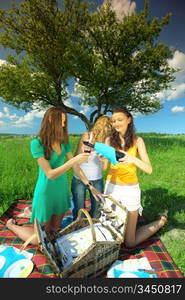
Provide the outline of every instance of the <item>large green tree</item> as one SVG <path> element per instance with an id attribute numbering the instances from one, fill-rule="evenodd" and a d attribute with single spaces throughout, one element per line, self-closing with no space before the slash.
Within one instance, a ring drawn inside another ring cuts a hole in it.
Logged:
<path id="1" fill-rule="evenodd" d="M 156 42 L 164 25 L 168 24 L 170 16 L 166 16 L 159 21 L 156 17 L 149 21 L 148 14 L 148 4 L 146 3 L 142 12 L 118 19 L 108 4 L 96 10 L 93 6 L 89 7 L 85 0 L 66 0 L 62 2 L 59 9 L 57 0 L 27 0 L 18 7 L 8 11 L 0 10 L 0 28 L 2 32 L 0 36 L 0 44 L 15 51 L 16 55 L 7 57 L 8 64 L 0 66 L 0 96 L 8 103 L 29 111 L 33 103 L 38 102 L 43 108 L 51 105 L 64 107 L 68 113 L 78 116 L 89 128 L 97 117 L 111 110 L 114 106 L 123 105 L 129 106 L 133 111 L 148 113 L 160 110 L 160 101 L 155 97 L 156 93 L 168 87 L 173 78 L 173 69 L 169 68 L 167 61 L 171 56 L 171 51 L 167 45 Z M 67 83 L 70 78 L 76 78 L 81 91 L 84 96 L 79 103 L 91 106 L 91 113 L 89 119 L 73 107 L 67 105 Z"/>
<path id="2" fill-rule="evenodd" d="M 47 107 L 51 105 L 64 107 L 68 113 L 74 114 L 81 118 L 85 122 L 89 121 L 84 115 L 73 108 L 67 105 L 67 93 L 66 89 L 68 79 L 72 77 L 71 70 L 75 62 L 71 60 L 73 49 L 78 48 L 78 42 L 81 37 L 81 33 L 86 27 L 87 19 L 89 12 L 87 3 L 83 0 L 64 0 L 60 9 L 56 0 L 29 0 L 21 3 L 19 7 L 13 6 L 11 10 L 0 10 L 0 28 L 2 32 L 0 35 L 0 44 L 15 51 L 15 55 L 9 55 L 6 59 L 8 63 L 1 66 L 0 71 L 0 96 L 8 103 L 25 110 L 31 109 L 33 103 L 38 102 L 41 107 Z"/>
<path id="3" fill-rule="evenodd" d="M 86 52 L 81 52 L 82 56 L 76 55 L 80 60 L 79 65 L 84 66 L 76 68 L 76 77 L 78 78 L 77 89 L 80 93 L 84 94 L 84 98 L 80 103 L 96 107 L 91 116 L 90 122 L 101 114 L 105 114 L 116 106 L 128 106 L 132 111 L 146 114 L 158 111 L 161 107 L 160 99 L 157 97 L 157 93 L 169 87 L 171 82 L 174 80 L 173 74 L 176 70 L 169 67 L 168 60 L 173 54 L 169 46 L 158 41 L 160 33 L 164 26 L 168 24 L 170 19 L 170 13 L 160 20 L 156 17 L 149 20 L 149 6 L 146 0 L 143 10 L 140 13 L 129 16 L 123 15 L 121 20 L 117 18 L 116 14 L 111 9 L 109 4 L 100 7 L 97 13 L 91 15 L 91 17 L 88 29 L 84 34 L 84 39 L 82 39 Z"/>

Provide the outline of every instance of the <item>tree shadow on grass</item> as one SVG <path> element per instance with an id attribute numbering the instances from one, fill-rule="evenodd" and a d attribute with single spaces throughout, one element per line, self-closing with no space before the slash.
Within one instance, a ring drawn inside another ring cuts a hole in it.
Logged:
<path id="1" fill-rule="evenodd" d="M 185 231 L 185 196 L 178 196 L 174 193 L 169 193 L 168 189 L 162 188 L 154 188 L 148 190 L 142 191 L 142 203 L 144 210 L 143 209 L 143 214 L 147 221 L 152 221 L 159 215 L 167 209 L 168 211 L 168 222 L 167 226 L 165 226 L 164 230 L 167 231 L 173 228 L 184 229 Z"/>

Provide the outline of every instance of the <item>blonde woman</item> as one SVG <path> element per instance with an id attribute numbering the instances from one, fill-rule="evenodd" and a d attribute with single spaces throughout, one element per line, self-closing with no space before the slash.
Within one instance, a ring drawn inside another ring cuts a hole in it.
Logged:
<path id="1" fill-rule="evenodd" d="M 79 155 L 81 153 L 86 152 L 90 152 L 90 156 L 87 162 L 80 164 L 80 168 L 81 168 L 88 179 L 91 183 L 99 192 L 103 193 L 104 186 L 103 183 L 103 172 L 105 168 L 104 165 L 104 159 L 100 159 L 100 157 L 91 149 L 83 144 L 83 141 L 88 141 L 93 144 L 99 142 L 104 143 L 106 139 L 111 133 L 112 127 L 111 118 L 107 116 L 101 116 L 95 123 L 91 131 L 89 132 L 85 132 L 82 136 L 78 144 L 77 149 L 75 155 Z M 86 193 L 88 188 L 80 179 L 77 175 L 74 175 L 72 179 L 72 185 L 71 189 L 73 198 L 74 209 L 73 210 L 73 218 L 76 219 L 78 212 L 79 208 L 85 208 Z M 100 210 L 99 203 L 95 199 L 90 190 L 90 200 L 91 204 L 90 213 L 91 217 L 98 218 L 100 215 Z"/>

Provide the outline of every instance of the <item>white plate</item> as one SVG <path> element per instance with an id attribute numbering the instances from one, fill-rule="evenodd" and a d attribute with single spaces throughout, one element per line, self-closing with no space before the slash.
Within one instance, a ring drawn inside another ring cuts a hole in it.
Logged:
<path id="1" fill-rule="evenodd" d="M 7 248 L 8 247 L 4 245 L 0 245 L 0 252 L 1 252 Z"/>
<path id="2" fill-rule="evenodd" d="M 21 259 L 21 260 L 14 262 L 6 271 L 4 275 L 4 278 L 24 278 L 28 276 L 31 272 L 33 268 L 33 262 L 31 260 L 27 259 Z"/>
<path id="3" fill-rule="evenodd" d="M 128 272 L 127 274 L 126 272 L 121 274 L 120 274 L 119 278 L 137 278 L 139 277 L 135 274 L 131 273 Z"/>
<path id="4" fill-rule="evenodd" d="M 2 269 L 6 261 L 5 257 L 1 255 L 0 256 L 0 269 Z"/>

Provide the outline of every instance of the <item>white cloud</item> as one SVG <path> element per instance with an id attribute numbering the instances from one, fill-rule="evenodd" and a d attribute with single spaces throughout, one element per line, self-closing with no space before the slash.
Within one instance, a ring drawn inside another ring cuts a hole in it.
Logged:
<path id="1" fill-rule="evenodd" d="M 20 122 L 22 123 L 18 123 L 14 122 L 16 123 L 12 124 L 12 127 L 21 128 L 31 128 L 32 126 L 32 124 L 28 123 L 24 122 L 26 123 Z"/>
<path id="2" fill-rule="evenodd" d="M 181 106 L 175 106 L 170 110 L 174 113 L 180 113 L 185 112 L 185 107 Z"/>
<path id="3" fill-rule="evenodd" d="M 127 16 L 132 14 L 135 13 L 136 5 L 135 1 L 125 0 L 109 0 L 112 10 L 114 10 L 118 19 L 121 20 L 126 14 Z M 107 5 L 105 4 L 109 1 L 106 0 L 104 0 L 103 5 Z"/>
<path id="4" fill-rule="evenodd" d="M 11 114 L 8 107 L 5 106 L 2 108 L 3 112 L 0 112 L 0 118 L 3 118 L 11 120 L 18 119 L 18 116 L 15 114 Z"/>
<path id="5" fill-rule="evenodd" d="M 85 115 L 89 109 L 91 107 L 87 105 L 85 105 L 81 107 L 83 108 L 80 110 L 80 114 L 81 113 Z"/>
<path id="6" fill-rule="evenodd" d="M 179 99 L 184 96 L 185 96 L 185 53 L 181 52 L 177 50 L 178 51 L 175 51 L 173 58 L 169 60 L 168 61 L 169 66 L 180 70 L 174 74 L 175 78 L 174 82 L 171 84 L 171 88 L 161 92 L 156 95 L 162 100 L 160 101 L 171 101 Z"/>
<path id="7" fill-rule="evenodd" d="M 9 114 L 9 110 L 8 107 L 3 107 L 3 112 L 4 110 L 5 114 Z"/>
<path id="8" fill-rule="evenodd" d="M 71 98 L 80 98 L 80 94 L 79 96 L 78 94 L 75 90 L 76 84 L 78 83 L 75 83 L 74 85 L 74 89 L 71 93 L 68 88 L 67 91 L 67 98 L 68 99 L 64 100 L 64 102 L 66 106 L 75 108 L 75 104 L 73 103 Z"/>
<path id="9" fill-rule="evenodd" d="M 169 66 L 175 68 L 179 68 L 183 70 L 185 70 L 185 54 L 181 52 L 178 50 L 176 50 L 172 59 L 168 60 Z"/>
<path id="10" fill-rule="evenodd" d="M 33 120 L 36 118 L 43 118 L 44 114 L 46 110 L 41 109 L 40 106 L 36 103 L 32 105 L 32 110 L 24 115 L 14 122 L 13 127 L 32 127 L 33 125 Z"/>
<path id="11" fill-rule="evenodd" d="M 167 100 L 169 101 L 178 99 L 184 95 L 185 95 L 185 83 L 180 83 L 173 87 L 173 90 L 169 91 L 168 90 Z"/>
<path id="12" fill-rule="evenodd" d="M 4 121 L 0 120 L 0 126 L 4 126 L 6 123 Z"/>
<path id="13" fill-rule="evenodd" d="M 9 114 L 9 119 L 12 120 L 14 120 L 18 118 L 19 117 L 15 114 L 11 114 L 10 116 Z"/>
<path id="14" fill-rule="evenodd" d="M 90 106 L 86 105 L 82 106 L 81 104 L 81 108 L 80 113 L 84 114 L 85 115 L 88 111 L 90 108 Z M 80 118 L 77 116 L 72 117 L 75 119 L 76 119 Z"/>
<path id="15" fill-rule="evenodd" d="M 83 97 L 81 94 L 73 92 L 73 94 L 72 92 L 70 96 L 74 98 L 78 98 L 79 99 Z"/>
<path id="16" fill-rule="evenodd" d="M 74 90 L 70 95 L 71 97 L 80 99 L 84 99 L 84 97 L 86 94 L 86 89 L 82 86 L 79 84 L 79 80 L 77 77 L 77 80 L 75 84 L 74 85 Z"/>
<path id="17" fill-rule="evenodd" d="M 5 60 L 0 59 L 0 66 L 4 64 L 7 64 L 7 61 Z"/>
<path id="18" fill-rule="evenodd" d="M 10 113 L 9 108 L 5 106 L 3 107 L 1 112 L 0 113 L 0 118 L 4 120 L 2 120 L 0 121 L 0 125 L 2 128 L 6 123 L 8 127 L 16 127 L 20 128 L 29 127 L 33 127 L 33 123 L 35 118 L 43 118 L 43 116 L 46 110 L 41 109 L 39 105 L 36 103 L 32 105 L 32 110 L 24 115 L 25 116 L 21 116 L 21 117 L 14 113 L 15 114 Z"/>
<path id="19" fill-rule="evenodd" d="M 4 65 L 15 66 L 9 63 L 5 60 L 0 59 L 0 66 Z"/>
<path id="20" fill-rule="evenodd" d="M 70 98 L 69 98 L 64 101 L 64 102 L 66 106 L 70 107 L 74 107 L 74 105 L 71 100 Z"/>
<path id="21" fill-rule="evenodd" d="M 71 92 L 70 93 L 68 89 L 68 98 L 69 99 L 65 100 L 65 104 L 70 107 L 76 108 L 76 110 L 78 110 L 76 106 L 72 101 L 71 97 L 74 98 L 83 100 L 87 95 L 86 90 L 84 87 L 79 84 L 79 82 L 78 78 L 74 85 L 74 90 Z M 80 105 L 80 113 L 84 114 L 85 115 L 90 108 L 90 106 L 86 105 Z M 73 119 L 77 119 L 80 117 L 73 115 Z"/>

